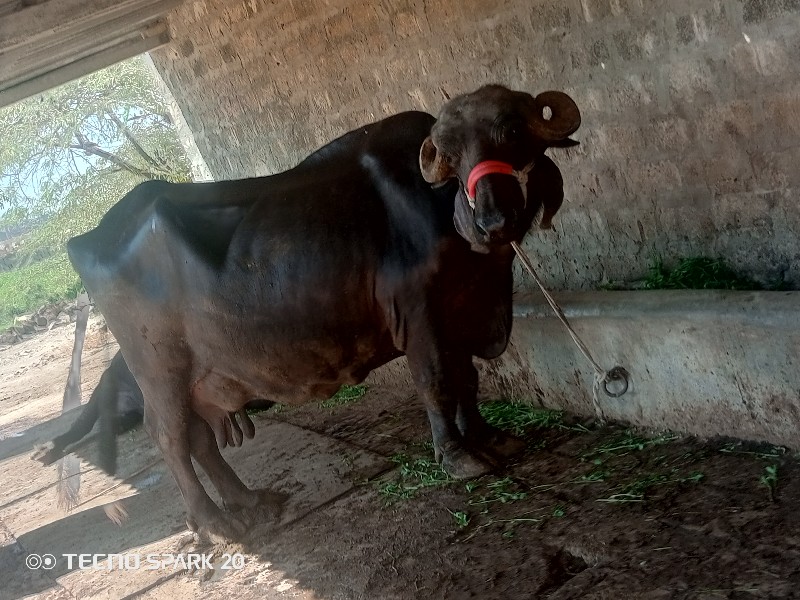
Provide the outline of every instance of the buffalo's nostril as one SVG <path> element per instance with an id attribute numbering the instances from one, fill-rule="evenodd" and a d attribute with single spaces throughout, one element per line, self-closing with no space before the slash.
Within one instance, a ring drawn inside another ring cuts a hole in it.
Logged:
<path id="1" fill-rule="evenodd" d="M 479 230 L 490 237 L 494 237 L 505 229 L 506 222 L 505 218 L 501 215 L 486 218 L 486 217 L 476 219 L 476 225 Z"/>

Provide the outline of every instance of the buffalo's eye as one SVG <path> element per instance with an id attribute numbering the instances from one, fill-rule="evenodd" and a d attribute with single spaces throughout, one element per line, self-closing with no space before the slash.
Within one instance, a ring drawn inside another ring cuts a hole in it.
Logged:
<path id="1" fill-rule="evenodd" d="M 516 144 L 525 141 L 526 129 L 523 123 L 519 122 L 512 122 L 507 124 L 503 129 L 503 141 L 507 143 Z"/>
<path id="2" fill-rule="evenodd" d="M 528 129 L 525 122 L 521 118 L 507 117 L 497 119 L 493 125 L 492 130 L 492 137 L 495 143 L 499 145 L 511 145 L 516 146 L 524 144 L 528 139 Z"/>

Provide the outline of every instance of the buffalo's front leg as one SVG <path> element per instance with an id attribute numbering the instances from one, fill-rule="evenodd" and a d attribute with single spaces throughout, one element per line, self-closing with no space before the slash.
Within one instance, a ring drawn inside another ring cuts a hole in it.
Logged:
<path id="1" fill-rule="evenodd" d="M 518 453 L 524 449 L 526 445 L 525 441 L 513 435 L 503 431 L 487 423 L 477 408 L 478 376 L 477 370 L 471 361 L 465 367 L 459 380 L 463 387 L 462 391 L 458 396 L 459 400 L 456 415 L 456 423 L 460 433 L 469 446 L 484 449 L 494 456 L 503 457 L 508 457 Z"/>
<path id="2" fill-rule="evenodd" d="M 417 351 L 413 350 L 407 352 L 410 367 L 416 386 L 424 401 L 430 422 L 436 459 L 452 477 L 462 479 L 476 477 L 491 471 L 489 463 L 470 451 L 456 423 L 456 419 L 460 395 L 465 392 L 461 381 L 466 365 L 471 366 L 471 357 L 437 352 L 436 346 L 428 346 Z"/>

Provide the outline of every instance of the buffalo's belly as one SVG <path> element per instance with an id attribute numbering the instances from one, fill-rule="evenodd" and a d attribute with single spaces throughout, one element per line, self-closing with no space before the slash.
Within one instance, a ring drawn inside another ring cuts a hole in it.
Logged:
<path id="1" fill-rule="evenodd" d="M 229 323 L 229 327 L 199 327 L 186 329 L 186 342 L 192 353 L 193 379 L 193 395 L 229 410 L 236 410 L 249 400 L 260 398 L 282 403 L 293 404 L 330 397 L 344 384 L 354 384 L 363 381 L 370 371 L 398 355 L 387 333 L 377 325 L 349 323 L 337 328 L 329 327 L 309 330 L 305 324 L 297 323 L 293 335 L 291 321 L 272 326 L 237 321 Z"/>

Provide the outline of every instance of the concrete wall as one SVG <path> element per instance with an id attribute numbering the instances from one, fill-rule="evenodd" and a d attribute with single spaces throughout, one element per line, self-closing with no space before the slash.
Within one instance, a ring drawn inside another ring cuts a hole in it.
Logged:
<path id="1" fill-rule="evenodd" d="M 584 123 L 577 136 L 583 146 L 553 155 L 565 174 L 567 201 L 552 232 L 531 234 L 527 244 L 547 283 L 557 289 L 579 289 L 642 276 L 652 251 L 671 257 L 699 254 L 722 256 L 744 272 L 768 280 L 781 274 L 800 284 L 798 190 L 800 182 L 800 3 L 796 0 L 674 0 L 668 3 L 643 0 L 389 0 L 374 3 L 343 0 L 189 0 L 170 19 L 174 43 L 153 53 L 153 59 L 176 96 L 215 177 L 222 178 L 267 174 L 289 167 L 319 145 L 360 124 L 409 108 L 437 111 L 447 98 L 490 81 L 533 92 L 554 88 L 570 91 L 583 111 Z M 527 278 L 519 278 L 521 289 L 533 289 Z"/>

